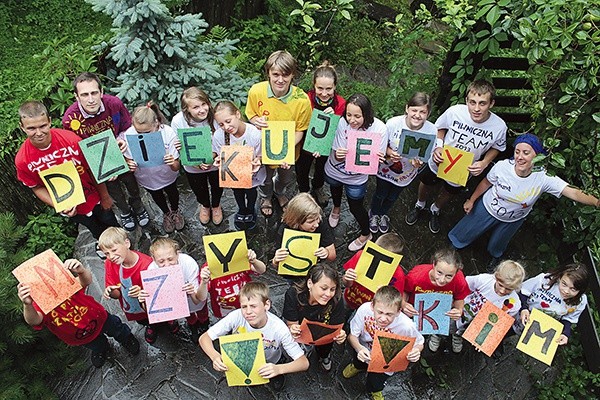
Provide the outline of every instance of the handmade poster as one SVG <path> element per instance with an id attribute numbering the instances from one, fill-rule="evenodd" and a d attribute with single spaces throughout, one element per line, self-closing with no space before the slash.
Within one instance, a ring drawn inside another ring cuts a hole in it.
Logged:
<path id="1" fill-rule="evenodd" d="M 377 173 L 379 165 L 379 158 L 377 153 L 380 151 L 382 138 L 380 133 L 364 131 L 348 131 L 347 146 L 348 151 L 346 158 L 345 167 L 346 171 L 364 174 L 373 175 Z"/>
<path id="2" fill-rule="evenodd" d="M 334 325 L 329 325 L 321 322 L 309 321 L 304 318 L 301 324 L 300 323 L 301 335 L 295 340 L 299 343 L 310 345 L 322 345 L 332 343 L 337 335 L 338 336 L 344 324 Z"/>
<path id="3" fill-rule="evenodd" d="M 330 113 L 325 113 L 322 111 L 314 109 L 312 113 L 310 123 L 307 131 L 303 149 L 311 153 L 318 153 L 322 156 L 326 156 L 330 154 L 335 134 L 340 118 L 340 116 Z"/>
<path id="4" fill-rule="evenodd" d="M 103 183 L 111 178 L 119 175 L 128 172 L 129 168 L 122 153 L 119 148 L 117 141 L 112 131 L 109 129 L 102 132 L 84 139 L 78 143 L 94 177 L 98 183 Z"/>
<path id="5" fill-rule="evenodd" d="M 129 150 L 134 161 L 137 163 L 138 167 L 156 167 L 164 164 L 164 157 L 166 153 L 165 148 L 165 144 L 163 140 L 161 132 L 155 132 L 140 134 L 127 134 L 126 138 Z"/>
<path id="6" fill-rule="evenodd" d="M 443 146 L 443 162 L 438 167 L 438 171 L 437 175 L 438 177 L 452 183 L 454 183 L 465 187 L 469 174 L 468 167 L 473 164 L 474 158 L 474 154 L 449 146 Z"/>
<path id="7" fill-rule="evenodd" d="M 370 241 L 368 241 L 358 261 L 355 269 L 357 276 L 356 282 L 374 293 L 379 287 L 388 285 L 403 256 L 396 254 L 385 249 Z"/>
<path id="8" fill-rule="evenodd" d="M 532 357 L 537 359 L 550 366 L 552 362 L 558 347 L 557 340 L 562 333 L 564 327 L 563 324 L 539 310 L 532 309 L 529 319 L 521 335 L 517 344 L 517 349 Z"/>
<path id="9" fill-rule="evenodd" d="M 488 356 L 491 357 L 495 350 L 502 341 L 505 335 L 512 326 L 515 320 L 504 311 L 487 300 L 467 328 L 462 337 L 473 345 L 474 347 Z"/>
<path id="10" fill-rule="evenodd" d="M 222 360 L 229 370 L 225 372 L 228 386 L 248 386 L 268 383 L 270 379 L 262 378 L 258 373 L 258 369 L 266 364 L 262 335 L 258 330 L 253 332 L 230 335 L 219 337 Z"/>
<path id="11" fill-rule="evenodd" d="M 81 284 L 65 266 L 53 251 L 49 249 L 33 257 L 21 264 L 12 271 L 12 273 L 20 283 L 29 285 L 31 289 L 30 293 L 32 298 L 40 308 L 46 315 L 82 288 Z"/>
<path id="12" fill-rule="evenodd" d="M 202 236 L 206 254 L 206 258 L 211 274 L 211 279 L 215 279 L 224 276 L 248 270 L 250 269 L 248 259 L 248 250 L 245 231 L 234 232 L 212 235 L 208 235 Z"/>
<path id="13" fill-rule="evenodd" d="M 221 147 L 219 171 L 219 186 L 225 188 L 252 188 L 252 170 L 253 148 L 250 146 L 226 145 Z"/>
<path id="14" fill-rule="evenodd" d="M 436 136 L 413 131 L 405 129 L 402 129 L 401 135 L 398 147 L 396 152 L 409 159 L 418 158 L 425 163 L 430 157 L 436 138 Z"/>
<path id="15" fill-rule="evenodd" d="M 60 213 L 85 202 L 85 197 L 80 177 L 76 167 L 71 160 L 39 172 L 39 175 L 49 193 L 56 212 Z"/>
<path id="16" fill-rule="evenodd" d="M 313 233 L 294 230 L 286 228 L 283 235 L 281 248 L 288 248 L 289 255 L 286 259 L 279 263 L 278 274 L 283 275 L 302 276 L 306 276 L 310 267 L 316 264 L 317 258 L 314 254 L 319 247 L 320 237 L 320 233 Z"/>
<path id="17" fill-rule="evenodd" d="M 262 129 L 262 164 L 267 165 L 280 165 L 285 162 L 289 165 L 293 165 L 295 161 L 295 121 L 268 121 L 268 127 Z"/>
<path id="18" fill-rule="evenodd" d="M 197 166 L 201 164 L 213 164 L 212 141 L 212 133 L 210 127 L 206 126 L 201 127 L 185 128 L 177 128 L 177 134 L 181 144 L 180 157 L 181 164 L 187 166 Z"/>
<path id="19" fill-rule="evenodd" d="M 150 270 L 140 271 L 143 289 L 148 292 L 149 296 L 146 300 L 146 307 L 148 319 L 151 324 L 179 319 L 190 315 L 186 293 L 182 289 L 184 282 L 183 274 L 181 266 L 175 265 L 176 266 L 164 267 Z"/>
<path id="20" fill-rule="evenodd" d="M 423 334 L 435 334 L 448 335 L 449 331 L 450 317 L 445 314 L 451 310 L 453 299 L 452 294 L 437 293 L 433 292 L 431 293 L 419 293 L 415 294 L 414 307 L 418 313 L 413 318 L 418 330 Z"/>
<path id="21" fill-rule="evenodd" d="M 406 337 L 382 331 L 376 331 L 371 352 L 371 360 L 368 365 L 367 371 L 379 373 L 390 372 L 397 372 L 406 370 L 409 364 L 407 357 L 408 353 L 412 350 L 415 341 L 415 337 Z"/>

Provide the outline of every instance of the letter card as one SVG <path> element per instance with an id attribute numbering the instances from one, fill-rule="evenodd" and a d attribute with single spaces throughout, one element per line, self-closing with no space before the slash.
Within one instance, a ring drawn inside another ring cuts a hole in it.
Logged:
<path id="1" fill-rule="evenodd" d="M 474 347 L 490 357 L 498 346 L 502 341 L 505 335 L 514 323 L 514 318 L 487 300 L 483 306 L 469 325 L 461 337 L 470 342 Z"/>
<path id="2" fill-rule="evenodd" d="M 443 162 L 438 167 L 438 171 L 437 175 L 438 177 L 447 181 L 453 183 L 463 186 L 465 186 L 469 176 L 468 167 L 473 164 L 474 158 L 474 154 L 449 146 L 443 146 Z"/>
<path id="3" fill-rule="evenodd" d="M 402 129 L 401 135 L 397 151 L 401 155 L 408 158 L 418 158 L 425 163 L 430 157 L 436 138 L 436 136 L 413 131 L 405 129 Z"/>
<path id="4" fill-rule="evenodd" d="M 253 148 L 250 146 L 226 145 L 221 147 L 219 171 L 219 183 L 222 188 L 252 188 L 252 170 Z"/>
<path id="5" fill-rule="evenodd" d="M 451 310 L 453 298 L 451 294 L 431 292 L 432 293 L 419 293 L 415 294 L 414 308 L 417 310 L 417 314 L 413 318 L 418 330 L 423 334 L 435 334 L 448 335 L 449 331 L 450 317 L 444 314 Z"/>
<path id="6" fill-rule="evenodd" d="M 316 152 L 323 156 L 326 156 L 330 154 L 335 134 L 340 118 L 340 116 L 330 113 L 325 113 L 322 111 L 314 109 L 311 116 L 310 124 L 307 131 L 303 149 L 311 153 L 311 154 Z"/>
<path id="7" fill-rule="evenodd" d="M 385 249 L 370 241 L 368 241 L 358 261 L 355 269 L 357 276 L 356 282 L 363 286 L 374 293 L 379 287 L 388 285 L 403 256 L 396 254 Z"/>
<path id="8" fill-rule="evenodd" d="M 203 241 L 208 265 L 211 272 L 211 278 L 213 279 L 232 274 L 244 271 L 249 270 L 248 250 L 245 231 L 234 232 L 212 235 L 207 235 L 203 236 Z"/>
<path id="9" fill-rule="evenodd" d="M 58 213 L 65 211 L 85 202 L 85 197 L 80 177 L 76 167 L 72 161 L 68 161 L 39 172 L 39 175 L 48 191 L 51 197 L 52 202 L 55 209 Z"/>
<path id="10" fill-rule="evenodd" d="M 181 164 L 187 166 L 197 166 L 201 164 L 213 164 L 212 141 L 212 133 L 210 127 L 206 126 L 201 127 L 185 128 L 177 128 L 177 134 L 182 147 L 181 146 L 180 156 Z"/>
<path id="11" fill-rule="evenodd" d="M 262 164 L 267 165 L 280 165 L 285 162 L 289 165 L 293 165 L 295 161 L 295 121 L 268 121 L 268 127 L 262 129 Z"/>
<path id="12" fill-rule="evenodd" d="M 248 386 L 268 383 L 270 379 L 262 378 L 258 373 L 258 369 L 266 364 L 262 335 L 260 331 L 228 335 L 219 338 L 222 360 L 229 370 L 225 372 L 228 386 Z"/>
<path id="13" fill-rule="evenodd" d="M 144 290 L 150 294 L 146 299 L 146 308 L 150 324 L 174 320 L 190 316 L 187 299 L 187 294 L 181 289 L 184 285 L 184 281 L 182 269 L 179 265 L 142 271 L 140 273 Z"/>
<path id="14" fill-rule="evenodd" d="M 517 344 L 517 349 L 532 357 L 537 359 L 550 366 L 552 362 L 558 347 L 557 340 L 562 333 L 564 326 L 560 322 L 538 310 L 539 309 L 532 309 L 529 319 L 521 335 Z"/>
<path id="15" fill-rule="evenodd" d="M 130 154 L 139 167 L 156 167 L 164 164 L 164 157 L 166 153 L 165 144 L 160 131 L 141 134 L 127 134 L 126 138 L 128 145 Z"/>
<path id="16" fill-rule="evenodd" d="M 281 248 L 288 248 L 289 255 L 286 259 L 279 263 L 278 274 L 283 275 L 306 276 L 309 269 L 317 262 L 317 258 L 314 254 L 319 247 L 320 237 L 320 233 L 313 233 L 294 230 L 286 228 L 283 235 Z"/>
<path id="17" fill-rule="evenodd" d="M 346 156 L 345 169 L 350 172 L 373 175 L 377 173 L 379 164 L 379 158 L 377 154 L 380 151 L 382 138 L 380 133 L 364 131 L 348 131 L 347 146 L 348 152 Z"/>
<path id="18" fill-rule="evenodd" d="M 102 183 L 113 177 L 120 175 L 129 171 L 129 168 L 122 153 L 119 149 L 117 141 L 112 131 L 109 129 L 80 141 L 79 145 L 94 177 L 98 183 Z"/>
<path id="19" fill-rule="evenodd" d="M 408 353 L 412 350 L 415 341 L 415 337 L 406 337 L 383 331 L 377 330 L 375 335 L 371 352 L 371 360 L 366 371 L 379 373 L 390 372 L 397 372 L 406 370 L 409 364 L 407 357 Z"/>
<path id="20" fill-rule="evenodd" d="M 311 345 L 322 345 L 332 343 L 334 339 L 340 332 L 344 324 L 330 325 L 324 323 L 303 319 L 301 325 L 300 323 L 301 335 L 295 340 L 300 343 Z"/>

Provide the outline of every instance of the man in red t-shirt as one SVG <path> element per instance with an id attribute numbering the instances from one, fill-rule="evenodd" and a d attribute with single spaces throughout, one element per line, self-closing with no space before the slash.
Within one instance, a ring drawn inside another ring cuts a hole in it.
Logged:
<path id="1" fill-rule="evenodd" d="M 70 259 L 65 261 L 64 266 L 79 279 L 82 288 L 45 316 L 30 296 L 31 286 L 19 282 L 18 289 L 18 295 L 23 304 L 23 313 L 25 321 L 36 330 L 40 330 L 45 326 L 56 336 L 68 345 L 76 346 L 80 345 L 92 350 L 91 363 L 99 369 L 105 362 L 109 346 L 107 335 L 119 342 L 130 354 L 135 355 L 139 354 L 139 342 L 131 332 L 129 327 L 121 321 L 119 317 L 108 313 L 95 299 L 85 293 L 85 289 L 92 281 L 92 275 L 90 270 L 85 268 L 78 260 Z"/>

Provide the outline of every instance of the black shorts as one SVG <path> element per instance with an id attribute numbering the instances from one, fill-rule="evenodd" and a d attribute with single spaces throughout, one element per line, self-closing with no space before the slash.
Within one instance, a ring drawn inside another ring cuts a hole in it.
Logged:
<path id="1" fill-rule="evenodd" d="M 444 186 L 444 188 L 449 194 L 455 195 L 463 191 L 465 187 L 459 186 L 452 186 L 446 181 L 440 178 L 430 169 L 429 164 L 427 164 L 419 173 L 418 177 L 421 183 L 427 186 L 435 185 L 441 182 Z"/>

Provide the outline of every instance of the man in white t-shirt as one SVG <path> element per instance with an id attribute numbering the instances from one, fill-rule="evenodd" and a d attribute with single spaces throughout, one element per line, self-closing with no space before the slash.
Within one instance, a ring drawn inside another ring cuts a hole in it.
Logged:
<path id="1" fill-rule="evenodd" d="M 420 182 L 418 192 L 418 200 L 413 208 L 407 215 L 405 219 L 407 224 L 414 225 L 425 208 L 426 201 L 431 191 L 431 187 L 442 181 L 443 186 L 434 202 L 430 208 L 431 215 L 429 226 L 431 232 L 436 233 L 440 231 L 439 213 L 452 196 L 460 192 L 462 187 L 438 178 L 437 174 L 438 166 L 443 160 L 443 146 L 448 145 L 474 154 L 474 162 L 469 168 L 470 175 L 477 176 L 481 174 L 496 157 L 500 152 L 505 150 L 507 126 L 502 119 L 490 111 L 494 104 L 495 88 L 491 83 L 484 80 L 476 80 L 470 84 L 467 90 L 466 105 L 461 104 L 452 106 L 445 111 L 435 122 L 438 129 L 436 144 L 427 165 L 419 175 Z"/>

